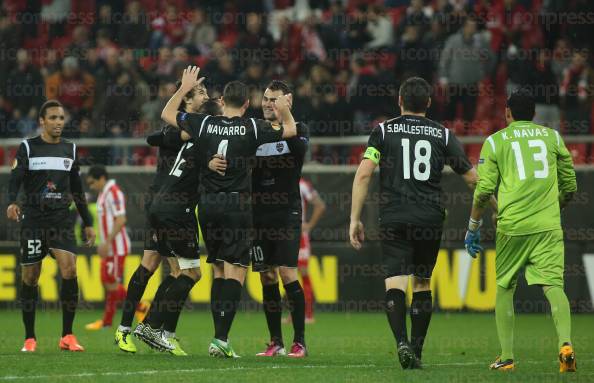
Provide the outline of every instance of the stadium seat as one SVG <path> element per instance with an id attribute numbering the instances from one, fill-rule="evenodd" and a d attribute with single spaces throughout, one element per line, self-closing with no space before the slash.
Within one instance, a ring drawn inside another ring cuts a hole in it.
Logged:
<path id="1" fill-rule="evenodd" d="M 403 6 L 395 8 L 390 8 L 386 11 L 392 20 L 392 24 L 395 26 L 399 25 L 401 19 L 406 12 L 407 7 L 406 6 Z"/>
<path id="2" fill-rule="evenodd" d="M 480 152 L 482 147 L 482 144 L 469 144 L 465 145 L 465 151 L 471 163 L 471 164 L 476 166 L 478 164 L 478 160 L 480 156 Z"/>
<path id="3" fill-rule="evenodd" d="M 491 119 L 480 119 L 476 118 L 471 124 L 466 133 L 469 135 L 481 135 L 486 136 L 490 135 L 493 130 L 493 123 Z"/>
<path id="4" fill-rule="evenodd" d="M 575 164 L 585 164 L 588 156 L 587 152 L 588 146 L 587 148 L 587 144 L 577 143 L 571 143 L 566 145 L 568 149 L 572 155 L 574 163 Z"/>
<path id="5" fill-rule="evenodd" d="M 59 55 L 63 55 L 64 51 L 67 49 L 70 44 L 72 40 L 70 36 L 65 36 L 63 37 L 58 37 L 51 40 L 51 48 L 55 49 L 61 54 Z"/>
<path id="6" fill-rule="evenodd" d="M 366 148 L 365 146 L 353 146 L 351 149 L 349 157 L 347 163 L 351 165 L 355 165 L 359 164 L 363 156 L 363 154 Z"/>

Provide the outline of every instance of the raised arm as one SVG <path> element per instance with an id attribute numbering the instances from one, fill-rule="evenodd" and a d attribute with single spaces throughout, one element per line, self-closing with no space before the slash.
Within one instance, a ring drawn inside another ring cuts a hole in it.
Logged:
<path id="1" fill-rule="evenodd" d="M 188 66 L 183 72 L 180 87 L 170 99 L 167 103 L 162 112 L 161 115 L 162 120 L 168 124 L 174 126 L 179 127 L 177 121 L 177 116 L 179 108 L 184 97 L 193 87 L 204 81 L 204 78 L 198 79 L 200 68 L 196 66 Z"/>
<path id="2" fill-rule="evenodd" d="M 297 135 L 297 129 L 295 121 L 290 109 L 292 101 L 292 94 L 288 94 L 279 96 L 275 101 L 274 105 L 274 109 L 278 119 L 281 123 L 283 128 L 282 137 L 286 139 L 293 137 Z"/>

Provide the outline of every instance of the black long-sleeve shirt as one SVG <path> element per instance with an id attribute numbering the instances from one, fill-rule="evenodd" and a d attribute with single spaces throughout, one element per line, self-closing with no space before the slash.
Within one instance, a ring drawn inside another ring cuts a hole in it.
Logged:
<path id="1" fill-rule="evenodd" d="M 85 226 L 93 226 L 92 218 L 89 212 L 83 189 L 79 165 L 76 153 L 76 145 L 68 140 L 62 139 L 59 143 L 51 144 L 42 140 L 41 136 L 23 140 L 13 161 L 9 185 L 9 204 L 17 203 L 18 194 L 22 184 L 24 188 L 23 214 L 38 217 L 51 215 L 61 210 L 67 210 L 72 202 L 74 202 Z"/>

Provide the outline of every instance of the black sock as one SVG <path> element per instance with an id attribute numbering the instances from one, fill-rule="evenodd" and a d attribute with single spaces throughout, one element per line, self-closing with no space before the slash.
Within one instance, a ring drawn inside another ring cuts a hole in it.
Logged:
<path id="1" fill-rule="evenodd" d="M 122 309 L 122 318 L 120 323 L 122 326 L 131 327 L 135 311 L 145 291 L 147 285 L 153 273 L 141 265 L 139 265 L 129 281 L 127 288 L 127 294 Z"/>
<path id="2" fill-rule="evenodd" d="M 35 319 L 36 307 L 38 299 L 38 286 L 30 286 L 23 283 L 21 289 L 22 318 L 25 328 L 25 339 L 31 338 L 35 338 Z"/>
<path id="3" fill-rule="evenodd" d="M 218 320 L 220 317 L 221 295 L 225 280 L 224 278 L 214 278 L 212 283 L 211 290 L 211 311 L 213 320 L 213 324 L 216 330 Z"/>
<path id="4" fill-rule="evenodd" d="M 72 334 L 72 327 L 78 302 L 78 289 L 77 278 L 73 278 L 71 279 L 62 279 L 62 283 L 60 293 L 60 297 L 63 315 L 63 325 L 62 336 Z"/>
<path id="5" fill-rule="evenodd" d="M 413 293 L 410 313 L 411 323 L 411 344 L 418 358 L 421 358 L 422 350 L 424 342 L 432 315 L 432 299 L 431 290 L 423 291 Z"/>
<path id="6" fill-rule="evenodd" d="M 234 279 L 226 279 L 222 288 L 219 316 L 215 325 L 215 338 L 223 341 L 227 341 L 229 332 L 241 298 L 241 293 L 243 287 L 239 281 Z"/>
<path id="7" fill-rule="evenodd" d="M 166 305 L 163 300 L 166 292 L 170 287 L 176 280 L 176 278 L 169 274 L 163 279 L 156 292 L 153 300 L 149 309 L 148 313 L 142 322 L 152 324 L 154 316 L 158 313 L 166 310 L 166 308 L 160 306 Z M 158 327 L 154 327 L 151 324 L 151 327 L 156 328 Z"/>
<path id="8" fill-rule="evenodd" d="M 175 302 L 174 306 L 175 310 L 166 314 L 163 325 L 163 329 L 169 332 L 175 332 L 179 318 L 189 294 L 196 282 L 191 278 L 185 275 L 181 275 L 173 285 L 171 286 L 166 295 Z"/>
<path id="9" fill-rule="evenodd" d="M 263 307 L 266 318 L 271 340 L 283 347 L 282 333 L 281 326 L 282 304 L 280 291 L 278 282 L 270 285 L 263 285 Z"/>
<path id="10" fill-rule="evenodd" d="M 305 325 L 305 300 L 304 293 L 299 281 L 295 281 L 288 284 L 284 285 L 291 315 L 294 332 L 294 337 L 293 342 L 297 342 L 305 345 L 304 335 Z"/>
<path id="11" fill-rule="evenodd" d="M 386 310 L 388 321 L 397 343 L 406 342 L 408 341 L 407 337 L 406 320 L 406 308 L 405 295 L 404 291 L 397 289 L 391 289 L 386 292 Z"/>

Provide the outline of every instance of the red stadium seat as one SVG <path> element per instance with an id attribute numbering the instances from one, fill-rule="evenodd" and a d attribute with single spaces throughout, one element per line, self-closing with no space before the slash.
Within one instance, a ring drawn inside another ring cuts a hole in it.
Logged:
<path id="1" fill-rule="evenodd" d="M 482 144 L 469 144 L 465 146 L 465 151 L 471 163 L 472 164 L 476 166 L 478 164 L 478 160 L 480 156 L 480 152 L 482 147 Z"/>
<path id="2" fill-rule="evenodd" d="M 359 164 L 362 158 L 364 152 L 366 148 L 365 146 L 355 146 L 351 148 L 351 152 L 347 162 L 351 165 L 355 165 Z"/>
<path id="3" fill-rule="evenodd" d="M 204 68 L 209 61 L 209 59 L 207 56 L 203 55 L 199 55 L 195 57 L 194 61 L 197 66 L 201 68 Z"/>
<path id="4" fill-rule="evenodd" d="M 493 131 L 493 123 L 491 119 L 475 119 L 467 130 L 467 135 L 481 135 L 486 136 L 490 135 Z"/>
<path id="5" fill-rule="evenodd" d="M 393 8 L 389 8 L 387 11 L 388 14 L 392 20 L 392 24 L 395 26 L 399 25 L 401 19 L 406 12 L 407 7 L 406 6 L 402 6 L 402 7 Z"/>
<path id="6" fill-rule="evenodd" d="M 588 150 L 587 144 L 576 143 L 572 143 L 568 144 L 565 144 L 572 155 L 574 163 L 575 164 L 585 164 L 588 156 L 587 153 L 587 148 Z"/>
<path id="7" fill-rule="evenodd" d="M 67 49 L 70 44 L 72 40 L 70 36 L 64 36 L 66 37 L 61 37 L 52 39 L 51 42 L 51 48 L 58 50 L 58 52 L 62 55 L 66 49 Z"/>

